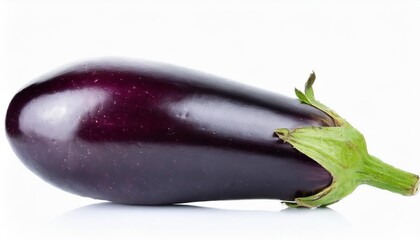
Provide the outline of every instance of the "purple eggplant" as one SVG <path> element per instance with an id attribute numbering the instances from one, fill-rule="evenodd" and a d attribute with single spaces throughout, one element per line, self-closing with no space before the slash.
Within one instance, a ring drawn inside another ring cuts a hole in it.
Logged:
<path id="1" fill-rule="evenodd" d="M 377 178 L 381 171 L 369 170 L 361 173 L 355 186 L 340 186 L 346 193 L 339 196 L 330 189 L 341 179 L 348 181 L 346 172 L 344 174 L 300 145 L 311 146 L 311 142 L 334 153 L 329 147 L 342 146 L 335 143 L 334 133 L 314 136 L 313 131 L 322 131 L 347 127 L 346 122 L 314 99 L 311 87 L 315 76 L 311 75 L 305 94 L 297 90 L 300 101 L 237 83 L 211 75 L 166 64 L 143 61 L 131 61 L 114 59 L 85 62 L 43 77 L 15 95 L 8 108 L 6 119 L 6 132 L 12 148 L 25 165 L 44 180 L 64 190 L 83 196 L 128 204 L 161 205 L 197 201 L 237 199 L 281 199 L 293 206 L 315 207 L 328 205 L 347 195 L 359 184 L 366 183 L 406 195 L 415 194 L 418 183 L 418 176 L 394 168 L 379 161 L 372 161 L 375 167 L 391 169 L 385 177 L 394 179 L 384 187 L 363 174 Z M 299 129 L 311 129 L 311 133 L 300 136 Z M 319 203 L 320 194 L 333 196 Z M 395 177 L 399 181 L 404 178 L 403 183 L 395 183 Z M 365 140 L 356 134 L 359 142 Z"/>

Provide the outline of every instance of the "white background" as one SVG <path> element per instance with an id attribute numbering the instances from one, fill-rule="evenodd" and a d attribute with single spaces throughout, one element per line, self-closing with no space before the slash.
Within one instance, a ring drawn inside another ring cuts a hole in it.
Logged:
<path id="1" fill-rule="evenodd" d="M 63 2 L 55 1 L 0 1 L 0 66 L 1 116 L 4 120 L 7 106 L 13 95 L 35 77 L 68 63 L 93 57 L 116 56 L 150 59 L 198 69 L 290 96 L 295 86 L 302 87 L 310 72 L 315 69 L 318 79 L 315 88 L 318 98 L 337 111 L 365 134 L 371 152 L 388 163 L 420 174 L 419 140 L 420 132 L 419 97 L 420 79 L 420 1 L 189 1 L 79 1 Z M 0 138 L 0 239 L 151 239 L 280 239 L 283 235 L 290 239 L 357 239 L 377 236 L 388 239 L 420 239 L 420 196 L 405 197 L 365 186 L 359 187 L 353 194 L 327 209 L 307 210 L 288 209 L 278 201 L 259 200 L 198 203 L 185 207 L 138 207 L 107 204 L 66 193 L 47 184 L 24 167 L 13 153 L 3 133 Z"/>

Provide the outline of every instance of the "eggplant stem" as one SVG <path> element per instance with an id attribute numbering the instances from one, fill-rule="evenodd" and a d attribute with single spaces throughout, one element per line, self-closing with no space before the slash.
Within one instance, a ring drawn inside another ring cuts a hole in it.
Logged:
<path id="1" fill-rule="evenodd" d="M 368 153 L 364 136 L 355 128 L 335 112 L 315 99 L 312 87 L 315 80 L 315 73 L 312 73 L 305 85 L 305 93 L 295 90 L 297 96 L 302 103 L 310 105 L 328 114 L 335 121 L 335 126 L 331 127 L 304 127 L 293 129 L 276 129 L 275 132 L 280 139 L 289 144 L 318 163 L 328 171 L 329 171 L 333 178 L 331 185 L 311 196 L 296 198 L 294 202 L 285 203 L 292 207 L 302 207 L 313 208 L 326 206 L 330 204 L 335 203 L 354 191 L 359 184 L 366 184 L 383 189 L 404 195 L 413 195 L 418 191 L 419 185 L 419 176 L 396 168 L 383 162 L 377 158 Z"/>
<path id="2" fill-rule="evenodd" d="M 374 156 L 370 156 L 369 161 L 365 161 L 362 171 L 358 172 L 360 179 L 365 179 L 362 183 L 370 185 L 379 188 L 387 190 L 407 196 L 415 195 L 417 193 L 419 185 L 419 176 L 396 168 L 383 162 Z"/>

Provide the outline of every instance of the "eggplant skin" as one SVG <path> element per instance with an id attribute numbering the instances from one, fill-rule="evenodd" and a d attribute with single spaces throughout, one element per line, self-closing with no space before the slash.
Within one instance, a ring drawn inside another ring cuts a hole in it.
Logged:
<path id="1" fill-rule="evenodd" d="M 166 64 L 151 62 L 120 59 L 101 59 L 74 65 L 44 77 L 17 93 L 10 103 L 6 118 L 6 132 L 12 148 L 25 165 L 44 180 L 64 190 L 83 196 L 128 204 L 158 205 L 197 201 L 239 199 L 277 199 L 292 201 L 296 198 L 313 195 L 332 183 L 332 175 L 317 163 L 278 139 L 273 132 L 278 128 L 295 128 L 305 126 L 334 126 L 333 119 L 319 110 L 293 99 L 244 85 L 208 74 Z"/>

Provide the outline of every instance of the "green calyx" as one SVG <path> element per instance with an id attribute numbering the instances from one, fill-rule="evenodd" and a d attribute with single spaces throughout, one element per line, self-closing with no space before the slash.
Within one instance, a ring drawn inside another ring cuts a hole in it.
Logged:
<path id="1" fill-rule="evenodd" d="M 363 135 L 344 119 L 332 110 L 315 99 L 314 92 L 312 86 L 315 80 L 315 74 L 312 73 L 305 85 L 305 93 L 295 89 L 295 93 L 301 102 L 314 107 L 326 113 L 333 119 L 335 126 L 331 127 L 304 127 L 293 129 L 287 129 L 283 128 L 274 130 L 278 137 L 318 163 L 328 171 L 329 171 L 333 178 L 331 185 L 322 190 L 318 193 L 311 196 L 297 198 L 292 202 L 286 202 L 290 207 L 301 207 L 314 208 L 327 206 L 340 200 L 355 190 L 358 185 L 363 184 L 368 184 L 383 189 L 404 195 L 413 195 L 417 192 L 419 185 L 419 176 L 393 167 L 381 161 L 368 153 L 366 143 Z"/>

